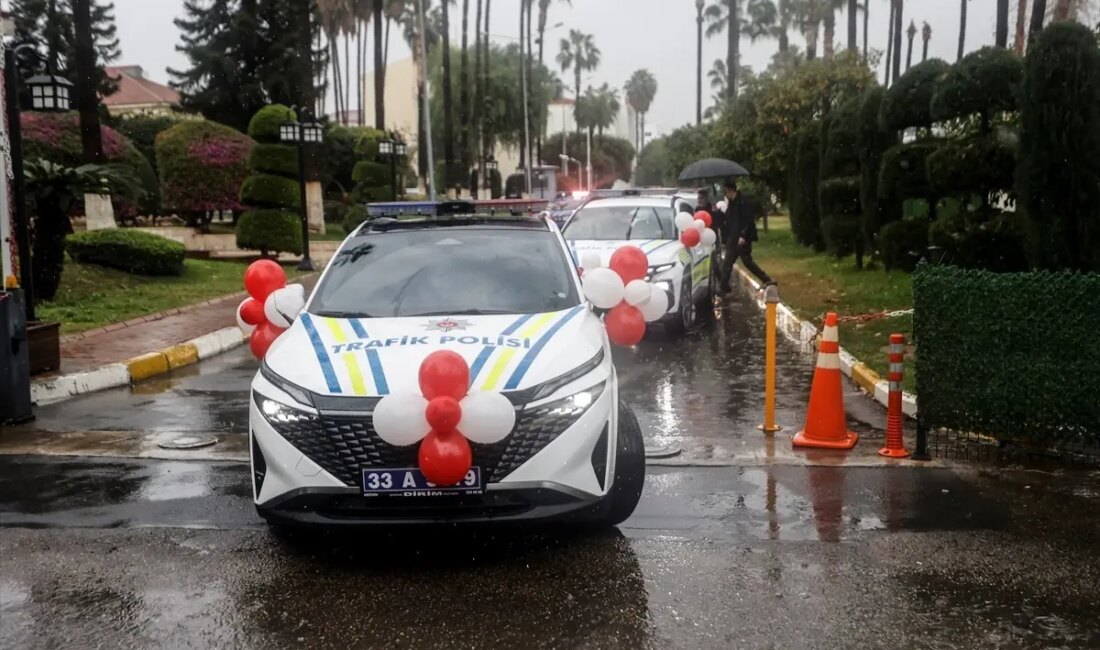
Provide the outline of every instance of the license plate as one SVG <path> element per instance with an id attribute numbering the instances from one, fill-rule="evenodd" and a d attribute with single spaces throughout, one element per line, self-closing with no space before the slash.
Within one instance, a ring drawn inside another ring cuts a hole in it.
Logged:
<path id="1" fill-rule="evenodd" d="M 438 496 L 462 494 L 481 494 L 484 490 L 480 468 L 473 466 L 456 486 L 438 486 L 427 480 L 418 468 L 362 468 L 362 487 L 364 495 L 379 495 L 384 494 L 402 496 Z"/>

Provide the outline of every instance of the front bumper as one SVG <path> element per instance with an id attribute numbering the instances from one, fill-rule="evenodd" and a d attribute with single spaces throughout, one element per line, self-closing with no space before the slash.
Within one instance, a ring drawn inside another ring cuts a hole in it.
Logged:
<path id="1" fill-rule="evenodd" d="M 562 414 L 557 397 L 517 411 L 517 428 L 500 444 L 474 446 L 474 461 L 486 478 L 486 492 L 481 495 L 450 495 L 437 497 L 363 496 L 360 486 L 362 468 L 416 466 L 417 446 L 398 448 L 382 442 L 373 429 L 369 413 L 316 413 L 316 419 L 301 423 L 278 423 L 277 428 L 261 413 L 256 399 L 249 400 L 254 500 L 260 514 L 272 522 L 303 525 L 396 524 L 419 523 L 554 520 L 582 520 L 599 517 L 614 474 L 617 390 L 613 375 L 588 408 L 579 414 Z M 253 386 L 257 393 L 281 402 L 278 390 L 259 376 Z M 576 388 L 566 387 L 562 392 L 569 393 Z"/>

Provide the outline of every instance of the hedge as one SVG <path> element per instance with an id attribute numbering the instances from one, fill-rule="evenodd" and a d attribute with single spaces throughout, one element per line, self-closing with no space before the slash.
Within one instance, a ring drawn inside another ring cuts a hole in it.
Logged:
<path id="1" fill-rule="evenodd" d="M 1020 204 L 1033 222 L 1032 226 L 1039 234 L 1034 261 L 1041 267 L 1100 271 L 1100 50 L 1094 34 L 1083 26 L 1071 23 L 1057 23 L 1045 29 L 1031 47 L 1026 60 L 1020 107 L 1020 143 L 1016 187 Z"/>
<path id="2" fill-rule="evenodd" d="M 266 174 L 254 174 L 245 179 L 240 189 L 240 199 L 243 204 L 254 207 L 289 208 L 287 209 L 300 208 L 300 189 L 298 181 L 288 178 Z"/>
<path id="3" fill-rule="evenodd" d="M 886 270 L 898 269 L 911 272 L 916 268 L 918 262 L 925 254 L 928 243 L 929 221 L 925 218 L 907 218 L 886 224 L 880 229 L 878 238 L 879 252 Z"/>
<path id="4" fill-rule="evenodd" d="M 130 229 L 105 229 L 71 234 L 66 241 L 66 250 L 75 261 L 82 263 L 95 264 L 125 271 L 134 274 L 154 276 L 165 275 L 179 275 L 183 273 L 186 250 L 184 244 L 147 232 Z"/>
<path id="5" fill-rule="evenodd" d="M 827 127 L 823 129 L 822 158 L 820 171 L 822 178 L 830 178 L 840 176 L 853 176 L 859 174 L 859 145 L 861 96 L 857 96 L 845 102 L 830 113 L 826 120 Z"/>
<path id="6" fill-rule="evenodd" d="M 936 85 L 930 104 L 930 113 L 933 120 L 942 121 L 978 114 L 983 115 L 983 123 L 987 128 L 993 113 L 1012 111 L 1017 108 L 1017 99 L 1023 74 L 1023 60 L 1008 49 L 987 46 L 965 56 L 948 70 Z"/>
<path id="7" fill-rule="evenodd" d="M 909 198 L 929 198 L 932 192 L 927 173 L 927 158 L 941 145 L 939 141 L 930 140 L 896 145 L 887 150 L 883 155 L 879 174 L 878 195 L 880 200 L 899 200 Z"/>
<path id="8" fill-rule="evenodd" d="M 343 227 L 345 232 L 350 234 L 365 221 L 366 221 L 369 215 L 366 207 L 362 205 L 357 204 L 349 206 L 344 216 Z"/>
<path id="9" fill-rule="evenodd" d="M 296 254 L 302 254 L 301 217 L 293 213 L 276 209 L 252 209 L 244 212 L 239 218 L 236 229 L 236 240 L 238 248 L 258 250 L 264 255 L 281 252 Z"/>
<path id="10" fill-rule="evenodd" d="M 281 144 L 256 144 L 252 149 L 248 161 L 248 167 L 254 171 L 286 177 L 297 178 L 299 169 L 298 160 L 298 147 Z"/>
<path id="11" fill-rule="evenodd" d="M 352 175 L 353 180 L 357 185 L 374 186 L 390 185 L 391 181 L 391 166 L 388 164 L 364 160 L 356 163 Z"/>
<path id="12" fill-rule="evenodd" d="M 156 145 L 158 165 L 161 170 L 161 185 L 162 201 L 166 209 L 180 211 L 186 215 L 221 210 L 238 210 L 243 207 L 239 199 L 241 185 L 248 173 L 247 160 L 254 143 L 250 138 L 227 126 L 213 122 L 196 120 L 179 123 L 158 135 Z"/>
<path id="13" fill-rule="evenodd" d="M 116 130 L 131 141 L 134 145 L 154 166 L 154 171 L 160 168 L 157 166 L 155 144 L 159 134 L 187 119 L 175 114 L 153 114 L 137 113 L 124 115 L 117 118 L 115 124 Z"/>
<path id="14" fill-rule="evenodd" d="M 949 71 L 950 65 L 939 59 L 930 59 L 912 67 L 904 74 L 886 92 L 881 105 L 879 120 L 883 128 L 894 130 L 900 130 L 912 127 L 929 127 L 934 120 L 931 115 L 930 104 L 939 79 Z"/>
<path id="15" fill-rule="evenodd" d="M 930 226 L 928 235 L 929 243 L 942 249 L 942 262 L 968 268 L 980 268 L 998 272 L 1021 271 L 1028 269 L 1026 229 L 1022 216 L 1012 213 L 986 215 L 981 212 L 974 213 L 957 212 L 941 216 Z"/>
<path id="16" fill-rule="evenodd" d="M 259 110 L 249 122 L 248 133 L 254 140 L 260 143 L 277 144 L 281 142 L 280 133 L 280 127 L 283 123 L 296 120 L 296 113 L 286 106 L 279 104 L 271 104 Z"/>
<path id="17" fill-rule="evenodd" d="M 937 196 L 979 194 L 983 196 L 995 190 L 1004 190 L 1013 188 L 1016 160 L 1016 149 L 1013 142 L 983 135 L 959 140 L 947 140 L 926 157 L 926 170 L 930 188 Z"/>

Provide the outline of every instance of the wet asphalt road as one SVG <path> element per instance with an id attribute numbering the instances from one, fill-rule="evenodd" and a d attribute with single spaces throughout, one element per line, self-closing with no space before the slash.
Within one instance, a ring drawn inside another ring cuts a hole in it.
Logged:
<path id="1" fill-rule="evenodd" d="M 1100 475 L 969 469 L 833 466 L 843 455 L 793 456 L 783 434 L 769 443 L 759 434 L 762 340 L 759 314 L 746 302 L 734 302 L 718 324 L 676 344 L 657 336 L 635 350 L 616 353 L 625 398 L 633 405 L 653 443 L 682 445 L 687 462 L 716 467 L 651 467 L 639 509 L 615 532 L 567 529 L 374 531 L 280 539 L 269 533 L 252 509 L 246 466 L 237 462 L 89 457 L 82 454 L 139 456 L 146 448 L 128 441 L 135 436 L 214 431 L 231 458 L 244 439 L 247 382 L 255 367 L 242 350 L 202 364 L 166 380 L 78 399 L 42 409 L 34 426 L 0 434 L 0 447 L 12 440 L 62 438 L 65 456 L 0 455 L 0 648 L 383 648 L 503 648 L 1100 647 Z M 780 350 L 779 421 L 793 431 L 804 407 L 813 360 L 786 346 Z M 873 455 L 883 414 L 864 400 L 848 398 L 852 427 L 865 436 L 858 453 Z M 768 462 L 738 463 L 745 449 L 757 450 Z M 116 432 L 100 439 L 86 432 Z"/>

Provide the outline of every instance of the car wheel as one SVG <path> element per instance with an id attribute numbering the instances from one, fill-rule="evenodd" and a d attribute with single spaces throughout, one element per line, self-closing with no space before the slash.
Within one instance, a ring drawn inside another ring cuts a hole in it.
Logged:
<path id="1" fill-rule="evenodd" d="M 678 315 L 668 322 L 667 327 L 669 333 L 672 337 L 677 338 L 684 336 L 691 328 L 695 323 L 696 311 L 695 302 L 692 295 L 692 286 L 690 272 L 684 276 L 682 283 L 679 305 Z"/>
<path id="2" fill-rule="evenodd" d="M 611 489 L 605 499 L 609 499 L 610 505 L 604 519 L 605 523 L 612 526 L 618 525 L 631 516 L 639 501 L 643 490 L 645 475 L 645 453 L 643 436 L 637 418 L 629 406 L 620 401 L 618 412 L 618 430 L 614 480 Z"/>

